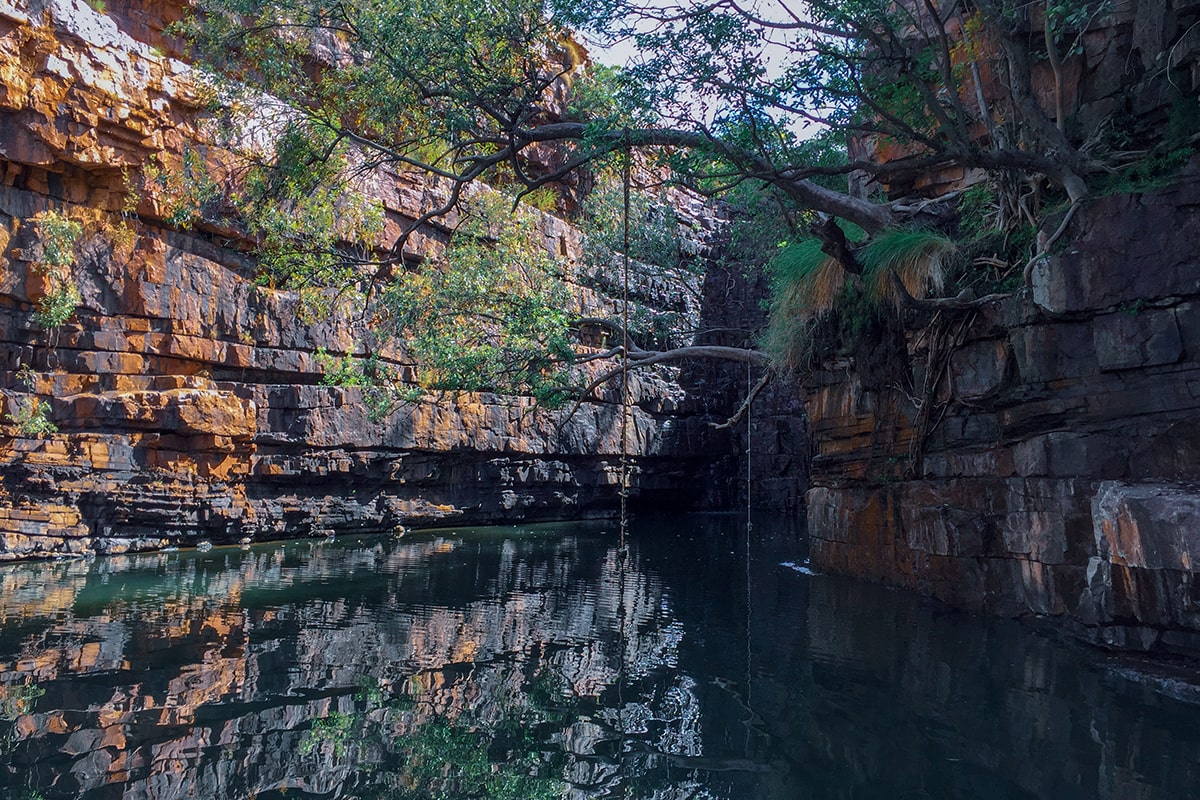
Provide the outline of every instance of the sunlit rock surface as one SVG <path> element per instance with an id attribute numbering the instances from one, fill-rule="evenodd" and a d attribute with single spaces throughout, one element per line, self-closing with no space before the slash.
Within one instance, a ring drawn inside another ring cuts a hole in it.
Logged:
<path id="1" fill-rule="evenodd" d="M 52 334 L 32 321 L 33 304 L 47 289 L 32 263 L 37 256 L 31 217 L 44 210 L 68 208 L 97 215 L 122 211 L 130 180 L 153 156 L 168 162 L 202 135 L 198 112 L 207 101 L 163 28 L 181 15 L 178 4 L 113 1 L 100 13 L 82 0 L 0 0 L 0 321 L 1 415 L 17 415 L 39 394 L 58 433 L 34 437 L 0 416 L 0 558 L 139 550 L 171 544 L 372 530 L 430 521 L 587 517 L 613 511 L 620 477 L 619 391 L 610 386 L 574 413 L 540 411 L 524 398 L 472 395 L 405 405 L 380 422 L 367 417 L 359 390 L 323 387 L 317 353 L 364 355 L 372 337 L 352 312 L 306 323 L 296 295 L 256 285 L 251 264 L 234 249 L 218 246 L 236 231 L 181 232 L 166 225 L 166 201 L 148 189 L 128 220 L 137 238 L 127 251 L 98 235 L 89 239 L 74 272 L 83 300 L 72 320 Z M 666 368 L 634 378 L 630 444 L 637 497 L 656 506 L 702 503 L 722 493 L 717 462 L 730 449 L 729 438 L 709 431 L 728 409 L 679 385 L 676 369 Z M 541 216 L 544 245 L 574 263 L 578 311 L 599 315 L 613 312 L 615 276 L 582 267 L 579 232 L 557 217 Z M 371 178 L 393 235 L 445 190 L 409 175 L 383 172 Z M 701 286 L 664 282 L 633 265 L 632 289 L 641 305 L 699 319 Z M 680 212 L 698 249 L 713 235 L 714 220 L 699 200 L 679 195 Z M 446 229 L 429 226 L 410 241 L 415 254 L 442 246 Z M 381 354 L 405 376 L 420 368 L 393 348 Z M 38 373 L 34 386 L 21 379 L 22 368 Z"/>

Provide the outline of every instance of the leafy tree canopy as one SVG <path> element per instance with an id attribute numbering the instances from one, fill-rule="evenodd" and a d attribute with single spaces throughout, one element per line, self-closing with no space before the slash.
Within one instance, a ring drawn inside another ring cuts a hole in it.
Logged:
<path id="1" fill-rule="evenodd" d="M 227 137 L 259 160 L 227 198 L 270 254 L 266 263 L 290 282 L 335 280 L 335 263 L 372 266 L 371 281 L 401 273 L 381 294 L 388 318 L 431 357 L 446 347 L 445 336 L 418 333 L 426 322 L 456 318 L 429 299 L 451 292 L 491 319 L 491 327 L 455 324 L 471 338 L 507 342 L 505 352 L 456 350 L 427 378 L 433 386 L 499 387 L 504 382 L 484 364 L 497 364 L 549 396 L 562 387 L 548 376 L 551 364 L 570 360 L 565 334 L 555 267 L 512 272 L 496 260 L 543 261 L 469 225 L 434 272 L 404 263 L 405 242 L 420 227 L 463 210 L 466 187 L 479 180 L 533 201 L 583 168 L 595 169 L 621 150 L 660 154 L 675 180 L 710 195 L 748 186 L 773 192 L 789 226 L 809 225 L 823 252 L 848 273 L 862 273 L 851 228 L 870 237 L 889 229 L 945 220 L 945 208 L 891 193 L 919 174 L 953 165 L 994 175 L 1003 227 L 1035 217 L 1018 187 L 1035 184 L 1074 207 L 1097 177 L 1115 169 L 1091 131 L 1074 130 L 1062 80 L 1062 62 L 1079 52 L 1084 31 L 1111 12 L 1110 0 L 807 0 L 803 3 L 736 0 L 361 0 L 200 0 L 186 30 L 200 57 L 221 80 L 218 95 L 223 107 L 252 109 L 252 115 L 228 118 Z M 422 170 L 442 188 L 395 241 L 384 241 L 378 214 L 344 198 L 359 191 L 362 177 L 378 167 Z M 573 30 L 608 42 L 631 40 L 642 56 L 630 69 L 587 68 Z M 1040 99 L 1033 76 L 1045 64 L 1053 78 L 1053 103 Z M 896 290 L 917 284 L 910 274 L 891 283 Z M 870 147 L 886 148 L 893 157 L 873 160 Z M 481 300 L 503 296 L 506 312 Z M 462 268 L 457 276 L 444 272 L 451 261 Z M 321 188 L 342 180 L 341 194 Z"/>
<path id="2" fill-rule="evenodd" d="M 738 0 L 646 4 L 639 0 L 521 0 L 511 3 L 458 4 L 444 0 L 371 0 L 361 3 L 302 0 L 203 0 L 190 30 L 202 53 L 238 84 L 271 95 L 362 152 L 366 162 L 414 166 L 458 185 L 502 171 L 523 190 L 535 189 L 612 150 L 633 146 L 688 147 L 694 156 L 684 171 L 700 189 L 749 178 L 767 182 L 807 207 L 877 230 L 904 220 L 904 204 L 872 202 L 822 185 L 821 178 L 863 171 L 883 181 L 951 162 L 970 167 L 1038 172 L 1075 196 L 1085 190 L 1084 177 L 1099 168 L 1067 134 L 1065 121 L 1039 105 L 1031 84 L 1031 64 L 1051 53 L 1057 61 L 1076 46 L 1070 35 L 1105 12 L 1108 0 L 1091 0 L 1065 9 L 1032 1 L 814 0 L 801 4 L 744 4 Z M 572 80 L 581 55 L 570 34 L 572 27 L 609 39 L 633 39 L 644 58 L 624 76 L 600 70 L 566 104 L 558 88 Z M 878 137 L 906 149 L 913 157 L 880 164 L 868 159 L 824 162 L 797 132 L 813 123 L 862 137 Z M 528 156 L 539 143 L 571 142 L 575 156 L 550 170 Z M 1003 75 L 1004 97 L 982 98 L 979 68 Z M 445 203 L 429 210 L 434 217 L 451 209 L 459 196 L 452 191 Z"/>

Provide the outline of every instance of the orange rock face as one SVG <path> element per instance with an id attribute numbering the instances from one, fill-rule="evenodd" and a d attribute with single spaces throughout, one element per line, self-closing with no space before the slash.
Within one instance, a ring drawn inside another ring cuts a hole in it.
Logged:
<path id="1" fill-rule="evenodd" d="M 198 111 L 206 101 L 163 28 L 181 14 L 178 4 L 113 0 L 101 15 L 82 0 L 51 0 L 42 16 L 0 0 L 0 328 L 3 411 L 0 427 L 0 559 L 146 549 L 197 541 L 318 534 L 334 529 L 378 530 L 451 516 L 475 520 L 595 515 L 614 506 L 621 416 L 612 402 L 588 403 L 571 417 L 538 410 L 526 399 L 482 395 L 407 405 L 381 421 L 367 417 L 359 390 L 322 386 L 318 351 L 362 356 L 368 335 L 353 313 L 304 324 L 297 295 L 256 285 L 247 256 L 213 242 L 233 232 L 188 233 L 167 225 L 167 198 L 141 177 L 151 159 L 172 164 L 201 134 Z M 647 476 L 657 460 L 671 465 L 672 478 L 643 481 L 645 490 L 685 491 L 685 463 L 708 460 L 708 437 L 681 388 L 657 376 L 637 383 L 631 440 Z M 45 245 L 36 221 L 47 211 L 67 212 L 84 223 L 72 276 L 82 299 L 65 324 L 51 331 L 34 320 L 35 305 L 55 289 L 42 264 Z M 381 173 L 372 179 L 393 233 L 442 190 L 411 175 Z M 546 246 L 571 258 L 579 254 L 580 234 L 561 219 L 546 215 L 540 221 Z M 581 276 L 579 308 L 604 308 L 611 300 Z M 446 231 L 431 227 L 410 241 L 411 248 L 440 248 Z M 396 368 L 411 376 L 416 367 L 400 352 L 386 354 Z M 649 287 L 669 307 L 692 301 L 668 295 L 671 287 Z M 58 429 L 37 429 L 39 418 Z"/>

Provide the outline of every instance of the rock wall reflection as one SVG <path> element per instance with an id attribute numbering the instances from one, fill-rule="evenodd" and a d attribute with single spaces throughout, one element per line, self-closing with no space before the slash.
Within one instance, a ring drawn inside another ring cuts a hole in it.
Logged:
<path id="1" fill-rule="evenodd" d="M 759 528 L 750 543 L 735 519 L 645 529 L 622 555 L 613 535 L 587 528 L 464 531 L 394 540 L 361 539 L 0 567 L 0 789 L 22 800 L 226 798 L 595 798 L 712 799 L 1021 798 L 1148 800 L 1188 796 L 1200 782 L 1200 706 L 1171 699 L 1124 678 L 1104 657 L 1045 638 L 1016 623 L 962 615 L 898 592 L 835 578 L 804 576 L 782 564 L 798 560 L 796 535 Z"/>
<path id="2" fill-rule="evenodd" d="M 490 747 L 485 733 L 513 724 L 557 725 L 561 744 L 554 796 L 561 795 L 564 779 L 595 788 L 607 779 L 588 760 L 626 724 L 635 732 L 661 715 L 646 703 L 687 704 L 682 694 L 631 693 L 628 706 L 606 720 L 598 700 L 621 680 L 636 681 L 674 661 L 681 633 L 657 577 L 624 563 L 609 540 L 564 536 L 502 541 L 439 537 L 408 543 L 303 543 L 271 548 L 135 556 L 22 565 L 0 573 L 0 663 L 6 696 L 39 695 L 5 705 L 7 783 L 45 796 L 148 798 L 262 796 L 266 794 L 360 796 L 368 773 L 377 788 L 414 787 L 415 752 L 437 737 L 451 754 L 454 736 L 470 738 L 486 756 Z M 660 738 L 686 751 L 698 712 L 671 709 Z M 525 742 L 531 758 L 542 743 Z"/>

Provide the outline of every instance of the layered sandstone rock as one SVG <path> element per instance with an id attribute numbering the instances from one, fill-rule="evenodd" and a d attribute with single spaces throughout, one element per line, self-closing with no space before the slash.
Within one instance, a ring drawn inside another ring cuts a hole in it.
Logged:
<path id="1" fill-rule="evenodd" d="M 1200 654 L 1200 572 L 1194 564 L 1200 418 L 1200 263 L 1194 247 L 1200 233 L 1200 186 L 1195 158 L 1173 188 L 1094 198 L 1071 223 L 1053 255 L 1035 264 L 1029 289 L 969 312 L 946 312 L 916 321 L 884 359 L 846 358 L 815 375 L 807 406 L 813 442 L 808 514 L 814 563 L 822 568 L 910 588 L 959 605 L 1009 614 L 1056 618 L 1094 642 L 1117 647 Z M 1117 124 L 1131 142 L 1156 142 L 1192 108 L 1200 77 L 1200 37 L 1196 36 L 1197 3 L 1130 0 L 1094 19 L 1062 66 L 1068 133 L 1098 143 Z M 937 194 L 974 182 L 966 170 L 926 174 L 891 191 Z M 1032 78 L 1043 109 L 1055 107 L 1049 64 L 1037 64 Z M 980 97 L 1001 97 L 984 57 Z M 893 160 L 906 155 L 884 148 L 874 156 Z M 1056 229 L 1062 219 L 1044 220 L 1044 236 Z"/>
<path id="2" fill-rule="evenodd" d="M 1086 206 L 1071 227 L 1071 245 L 1035 270 L 1032 289 L 941 326 L 911 333 L 908 347 L 916 376 L 937 372 L 929 393 L 870 390 L 855 372 L 823 372 L 807 406 L 814 437 L 813 488 L 808 495 L 813 561 L 822 568 L 905 586 L 962 605 L 1015 615 L 1034 614 L 1056 617 L 1097 642 L 1120 647 L 1200 653 L 1200 565 L 1196 564 L 1200 469 L 1200 265 L 1193 248 L 1200 234 L 1200 183 L 1193 174 L 1171 189 L 1141 195 L 1104 197 Z M 951 342 L 931 355 L 930 341 Z"/>
<path id="3" fill-rule="evenodd" d="M 599 515 L 614 508 L 621 452 L 618 395 L 611 389 L 570 416 L 536 409 L 529 399 L 476 395 L 407 404 L 379 421 L 367 415 L 360 390 L 323 386 L 319 352 L 360 357 L 376 346 L 358 316 L 346 313 L 307 323 L 297 296 L 255 284 L 252 264 L 235 248 L 219 246 L 234 231 L 181 231 L 169 225 L 169 200 L 139 178 L 152 158 L 167 164 L 203 135 L 198 111 L 207 100 L 162 28 L 181 13 L 178 7 L 112 2 L 102 14 L 80 0 L 0 4 L 0 329 L 4 424 L 0 450 L 0 558 L 136 550 L 189 542 L 320 534 L 343 529 L 378 530 L 448 518 L 478 521 Z M 631 442 L 639 491 L 657 502 L 696 495 L 692 487 L 715 453 L 703 416 L 720 412 L 694 402 L 667 370 L 635 381 Z M 52 332 L 32 320 L 36 302 L 48 292 L 33 217 L 52 209 L 85 221 L 80 256 L 71 273 L 83 299 L 70 321 Z M 380 172 L 372 181 L 392 234 L 439 197 L 439 188 L 411 176 Z M 696 317 L 699 309 L 690 287 L 673 286 L 633 276 L 639 303 Z M 605 290 L 612 277 L 577 271 L 578 310 L 605 314 L 615 307 Z M 580 235 L 563 220 L 544 214 L 540 223 L 547 248 L 578 264 Z M 36 400 L 58 433 L 38 435 L 14 423 Z M 702 207 L 681 210 L 699 244 L 711 233 Z M 396 347 L 378 350 L 403 376 L 418 368 Z M 427 227 L 410 244 L 435 249 L 445 238 L 445 228 Z"/>

